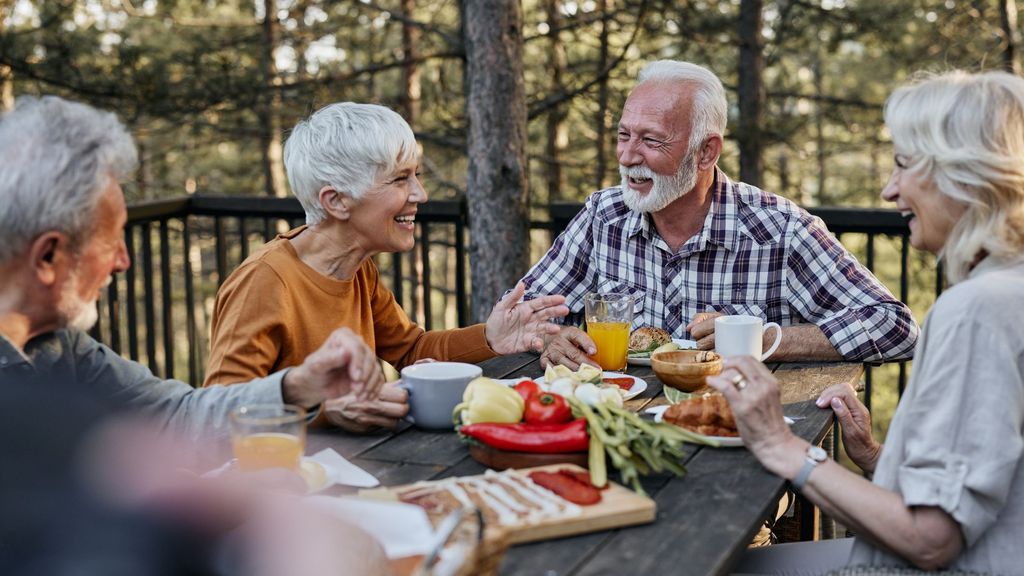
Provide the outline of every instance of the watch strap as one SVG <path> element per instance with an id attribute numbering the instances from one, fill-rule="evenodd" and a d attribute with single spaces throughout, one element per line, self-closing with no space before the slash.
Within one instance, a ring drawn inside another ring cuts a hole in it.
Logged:
<path id="1" fill-rule="evenodd" d="M 814 468 L 829 458 L 827 454 L 821 447 L 810 444 L 807 449 L 803 466 L 797 475 L 791 482 L 792 487 L 796 490 L 802 490 Z"/>
<path id="2" fill-rule="evenodd" d="M 792 487 L 800 492 L 806 483 L 811 473 L 818 464 L 818 462 L 810 457 L 806 457 L 803 466 L 795 478 L 791 482 Z"/>

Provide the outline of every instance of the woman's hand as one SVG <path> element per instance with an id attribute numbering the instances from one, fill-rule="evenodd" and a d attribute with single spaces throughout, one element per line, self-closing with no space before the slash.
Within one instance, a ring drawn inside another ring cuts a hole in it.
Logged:
<path id="1" fill-rule="evenodd" d="M 784 419 L 778 381 L 760 361 L 750 356 L 741 356 L 724 360 L 722 375 L 707 378 L 707 382 L 726 397 L 734 414 L 739 432 L 746 446 L 767 469 L 784 478 L 793 479 L 802 464 L 807 443 L 793 435 Z"/>
<path id="2" fill-rule="evenodd" d="M 409 411 L 407 391 L 390 382 L 382 387 L 378 398 L 369 400 L 358 400 L 352 393 L 336 399 L 329 400 L 324 403 L 324 409 L 328 422 L 349 432 L 363 434 L 379 429 L 395 429 L 398 423 Z"/>
<path id="3" fill-rule="evenodd" d="M 558 295 L 551 295 L 520 302 L 525 290 L 525 286 L 521 281 L 510 293 L 500 300 L 493 310 L 486 323 L 485 334 L 488 345 L 498 354 L 510 354 L 527 351 L 541 351 L 544 346 L 544 336 L 558 334 L 560 327 L 548 321 L 554 318 L 563 317 L 569 313 L 568 307 L 564 305 L 565 297 Z"/>
<path id="4" fill-rule="evenodd" d="M 857 466 L 869 473 L 874 471 L 883 446 L 875 440 L 872 434 L 871 416 L 865 405 L 858 399 L 855 390 L 848 384 L 836 384 L 823 391 L 816 402 L 821 409 L 831 407 L 840 423 L 843 442 L 846 453 Z"/>

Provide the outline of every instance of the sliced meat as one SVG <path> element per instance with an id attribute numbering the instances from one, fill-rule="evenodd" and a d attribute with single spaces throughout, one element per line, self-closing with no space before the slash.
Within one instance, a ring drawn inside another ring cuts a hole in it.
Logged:
<path id="1" fill-rule="evenodd" d="M 535 483 L 553 492 L 567 501 L 580 505 L 592 505 L 601 501 L 600 491 L 589 483 L 589 475 L 585 482 L 579 480 L 575 477 L 558 472 L 535 471 L 529 474 L 529 478 Z"/>

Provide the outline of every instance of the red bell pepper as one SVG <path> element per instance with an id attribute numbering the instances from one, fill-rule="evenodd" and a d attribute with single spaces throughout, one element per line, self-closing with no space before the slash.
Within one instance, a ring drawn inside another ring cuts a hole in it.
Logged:
<path id="1" fill-rule="evenodd" d="M 459 430 L 461 434 L 478 440 L 491 447 L 504 450 L 537 453 L 555 453 L 582 452 L 588 450 L 589 444 L 586 420 L 581 418 L 567 423 L 557 424 L 536 424 L 518 423 L 514 424 L 492 423 L 481 423 L 462 426 Z"/>
<path id="2" fill-rule="evenodd" d="M 528 423 L 547 424 L 555 424 L 567 422 L 572 420 L 572 412 L 570 407 L 563 396 L 553 393 L 541 393 L 534 395 L 527 399 L 524 411 L 523 420 Z"/>
<path id="3" fill-rule="evenodd" d="M 542 390 L 536 382 L 532 380 L 524 380 L 517 383 L 514 387 L 515 390 L 523 399 L 525 403 L 533 396 L 542 392 Z"/>

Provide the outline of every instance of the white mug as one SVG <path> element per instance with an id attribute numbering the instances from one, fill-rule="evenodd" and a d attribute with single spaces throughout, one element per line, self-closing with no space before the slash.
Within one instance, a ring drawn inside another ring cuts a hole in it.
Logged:
<path id="1" fill-rule="evenodd" d="M 715 349 L 718 354 L 724 357 L 744 355 L 749 355 L 764 361 L 777 350 L 782 338 L 781 327 L 776 323 L 772 322 L 764 323 L 760 317 L 745 315 L 730 315 L 715 318 Z M 763 334 L 771 328 L 775 328 L 777 332 L 775 340 L 768 350 L 762 354 L 763 344 Z"/>
<path id="2" fill-rule="evenodd" d="M 406 419 L 421 428 L 436 429 L 453 428 L 452 411 L 462 400 L 463 394 L 469 382 L 482 375 L 482 369 L 477 365 L 455 362 L 434 362 L 410 365 L 402 369 L 399 387 L 406 389 L 409 395 L 409 413 Z"/>

